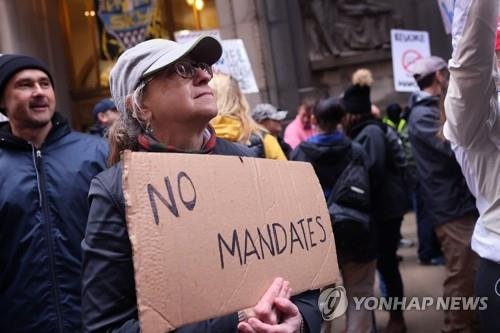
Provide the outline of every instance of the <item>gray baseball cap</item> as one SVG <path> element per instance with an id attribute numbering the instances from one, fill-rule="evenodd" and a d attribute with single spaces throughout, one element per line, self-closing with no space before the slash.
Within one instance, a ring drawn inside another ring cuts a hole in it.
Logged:
<path id="1" fill-rule="evenodd" d="M 284 120 L 287 115 L 288 111 L 279 111 L 272 105 L 267 103 L 263 103 L 255 106 L 251 113 L 252 118 L 256 121 L 259 122 L 269 119 L 279 121 Z"/>
<path id="2" fill-rule="evenodd" d="M 127 50 L 120 56 L 111 71 L 109 81 L 111 94 L 118 110 L 125 113 L 125 99 L 127 95 L 131 94 L 138 85 L 144 78 L 153 74 L 163 69 L 178 60 L 188 55 L 193 60 L 197 62 L 202 62 L 212 65 L 222 56 L 222 46 L 218 40 L 209 36 L 202 36 L 190 42 L 181 44 L 170 40 L 162 39 L 153 39 L 142 42 Z"/>
<path id="3" fill-rule="evenodd" d="M 447 64 L 445 60 L 439 57 L 435 56 L 429 56 L 431 57 L 422 58 L 416 61 L 409 67 L 409 71 L 412 73 L 414 78 L 418 81 L 423 78 L 430 74 L 434 73 L 445 68 L 447 68 Z"/>

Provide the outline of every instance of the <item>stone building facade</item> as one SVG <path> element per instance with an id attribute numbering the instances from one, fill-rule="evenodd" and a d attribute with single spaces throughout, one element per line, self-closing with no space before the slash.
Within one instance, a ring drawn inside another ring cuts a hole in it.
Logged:
<path id="1" fill-rule="evenodd" d="M 331 95 L 339 95 L 349 83 L 351 74 L 358 68 L 364 67 L 372 70 L 375 80 L 372 90 L 372 100 L 383 109 L 386 104 L 395 101 L 405 104 L 409 94 L 394 92 L 390 51 L 389 28 L 396 28 L 429 31 L 432 53 L 447 59 L 451 51 L 449 36 L 445 34 L 436 0 L 214 0 L 212 11 L 206 13 L 215 24 L 223 39 L 243 39 L 260 92 L 247 96 L 252 105 L 262 101 L 273 103 L 281 108 L 289 110 L 291 118 L 301 98 L 317 91 Z M 98 0 L 26 0 L 20 1 L 0 0 L 0 53 L 26 53 L 44 60 L 54 73 L 59 110 L 71 119 L 75 128 L 83 130 L 90 123 L 90 110 L 95 102 L 108 94 L 107 88 L 98 84 L 99 76 L 89 75 L 85 81 L 90 87 L 79 88 L 83 81 L 73 74 L 79 62 L 79 52 L 72 51 L 72 47 L 82 42 L 82 38 L 89 38 L 87 43 L 99 46 L 95 39 L 99 31 L 84 27 L 79 30 L 70 26 L 75 24 L 70 17 L 75 3 L 81 3 L 82 9 L 97 7 Z M 162 6 L 166 21 L 178 20 L 181 15 L 176 11 L 184 0 L 154 0 Z M 84 68 L 90 64 L 86 63 L 78 65 Z"/>

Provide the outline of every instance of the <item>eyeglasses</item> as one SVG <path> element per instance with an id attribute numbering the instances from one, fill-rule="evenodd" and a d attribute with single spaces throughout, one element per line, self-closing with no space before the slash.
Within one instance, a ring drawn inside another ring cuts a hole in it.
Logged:
<path id="1" fill-rule="evenodd" d="M 213 76 L 212 66 L 206 63 L 199 62 L 201 63 L 192 62 L 188 60 L 180 60 L 172 64 L 165 69 L 157 73 L 151 75 L 143 80 L 144 85 L 148 85 L 152 80 L 156 78 L 163 73 L 171 74 L 176 73 L 183 78 L 193 78 L 196 73 L 196 69 L 198 68 L 205 72 L 209 74 L 211 79 Z"/>
<path id="2" fill-rule="evenodd" d="M 193 78 L 196 73 L 196 69 L 198 68 L 205 72 L 209 74 L 212 79 L 213 73 L 211 65 L 202 62 L 198 63 L 192 62 L 185 60 L 180 60 L 173 64 L 170 68 L 173 72 L 174 71 L 180 76 L 184 78 Z"/>

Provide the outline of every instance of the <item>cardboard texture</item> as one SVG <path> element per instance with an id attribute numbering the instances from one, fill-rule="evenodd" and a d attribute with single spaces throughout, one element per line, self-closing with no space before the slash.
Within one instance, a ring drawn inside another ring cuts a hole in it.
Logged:
<path id="1" fill-rule="evenodd" d="M 127 151 L 124 155 L 124 187 L 128 230 L 132 245 L 140 325 L 143 332 L 166 332 L 182 325 L 228 314 L 255 305 L 277 276 L 289 280 L 295 294 L 311 289 L 315 289 L 337 282 L 339 275 L 333 233 L 324 197 L 313 169 L 308 163 L 278 161 L 230 156 L 179 154 L 140 153 Z"/>

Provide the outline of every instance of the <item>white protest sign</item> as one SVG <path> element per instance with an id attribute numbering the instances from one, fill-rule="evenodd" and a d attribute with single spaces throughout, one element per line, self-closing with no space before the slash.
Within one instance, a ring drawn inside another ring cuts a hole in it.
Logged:
<path id="1" fill-rule="evenodd" d="M 246 94 L 259 92 L 255 77 L 244 45 L 241 39 L 222 40 L 223 50 L 223 57 L 214 65 L 214 69 L 230 75 L 238 81 L 242 92 Z"/>
<path id="2" fill-rule="evenodd" d="M 391 32 L 392 59 L 395 90 L 399 92 L 411 92 L 419 90 L 417 85 L 409 69 L 412 64 L 419 59 L 430 56 L 429 34 L 425 31 L 417 31 L 392 29 Z"/>
<path id="3" fill-rule="evenodd" d="M 220 34 L 219 30 L 182 30 L 174 33 L 175 40 L 180 43 L 185 43 L 204 35 L 208 35 L 217 39 L 221 42 L 223 49 L 223 56 L 213 66 L 214 70 L 230 75 L 237 80 L 243 93 L 246 94 L 259 92 L 255 77 L 244 45 L 241 39 L 222 40 Z"/>
<path id="4" fill-rule="evenodd" d="M 444 28 L 447 34 L 450 34 L 452 30 L 453 14 L 454 7 L 456 0 L 437 0 L 438 4 L 441 14 L 443 22 Z"/>

